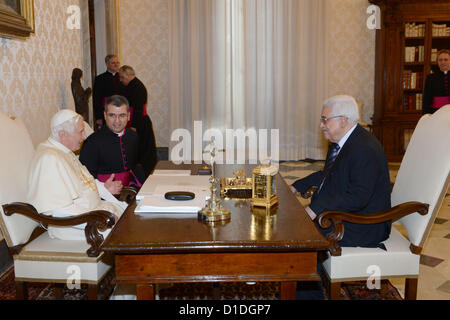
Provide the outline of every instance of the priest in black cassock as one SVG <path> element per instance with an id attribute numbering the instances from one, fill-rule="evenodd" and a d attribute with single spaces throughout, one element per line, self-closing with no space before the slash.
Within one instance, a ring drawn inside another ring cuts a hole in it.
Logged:
<path id="1" fill-rule="evenodd" d="M 134 69 L 129 66 L 125 65 L 119 68 L 119 77 L 121 82 L 124 86 L 124 96 L 128 99 L 130 107 L 130 120 L 126 126 L 134 130 L 138 133 L 140 139 L 139 152 L 139 160 L 142 164 L 144 168 L 147 177 L 153 170 L 157 163 L 157 154 L 155 137 L 151 120 L 147 113 L 147 100 L 148 96 L 145 86 L 136 76 Z"/>
<path id="2" fill-rule="evenodd" d="M 134 186 L 140 189 L 146 177 L 143 168 L 138 162 L 139 140 L 137 133 L 131 129 L 125 128 L 130 117 L 128 100 L 122 96 L 115 95 L 107 99 L 104 115 L 106 125 L 96 132 L 90 135 L 85 141 L 82 147 L 79 160 L 84 165 L 95 178 L 102 182 L 106 181 L 114 174 L 114 181 L 121 181 L 123 186 Z"/>
<path id="3" fill-rule="evenodd" d="M 104 111 L 105 103 L 107 98 L 113 95 L 118 95 L 123 93 L 123 86 L 120 81 L 118 72 L 120 65 L 119 58 L 115 55 L 107 55 L 105 60 L 107 71 L 97 76 L 94 81 L 93 92 L 93 103 L 95 126 L 96 128 L 103 126 L 104 122 Z"/>
<path id="4" fill-rule="evenodd" d="M 441 107 L 450 103 L 450 50 L 442 49 L 444 50 L 439 51 L 437 61 L 440 70 L 435 73 L 428 75 L 426 81 L 423 97 L 423 103 L 422 110 L 423 114 L 429 113 L 433 113 Z"/>

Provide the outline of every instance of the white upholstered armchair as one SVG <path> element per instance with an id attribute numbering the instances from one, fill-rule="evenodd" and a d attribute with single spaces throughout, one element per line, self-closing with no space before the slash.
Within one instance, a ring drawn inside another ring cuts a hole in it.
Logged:
<path id="1" fill-rule="evenodd" d="M 401 164 L 391 195 L 392 209 L 379 213 L 361 216 L 340 212 L 323 212 L 319 217 L 319 224 L 323 227 L 328 227 L 334 223 L 334 232 L 327 237 L 331 241 L 330 250 L 326 259 L 323 263 L 324 270 L 330 282 L 329 293 L 331 299 L 339 299 L 341 282 L 357 280 L 367 280 L 371 274 L 369 272 L 371 266 L 376 266 L 381 279 L 400 277 L 406 278 L 405 299 L 416 299 L 420 256 L 422 250 L 449 186 L 450 178 L 450 104 L 431 115 L 424 115 L 417 124 Z M 389 239 L 384 242 L 387 251 L 377 248 L 354 248 L 346 247 L 340 248 L 337 244 L 345 232 L 342 221 L 346 221 L 358 223 L 375 223 L 387 220 L 398 221 L 406 230 L 408 238 L 404 237 L 393 225 Z"/>
<path id="2" fill-rule="evenodd" d="M 64 218 L 55 218 L 39 214 L 32 205 L 20 202 L 26 198 L 28 168 L 34 153 L 34 148 L 26 128 L 20 120 L 12 120 L 0 112 L 0 148 L 2 156 L 0 158 L 0 227 L 14 260 L 14 269 L 16 285 L 16 298 L 21 299 L 27 299 L 26 282 L 45 282 L 65 284 L 72 274 L 74 269 L 68 267 L 76 266 L 79 273 L 79 284 L 88 284 L 88 299 L 98 299 L 98 285 L 111 268 L 112 262 L 100 249 L 103 238 L 98 229 L 111 228 L 115 223 L 113 214 L 106 211 L 93 211 L 80 216 Z M 68 226 L 87 223 L 85 231 L 87 241 L 67 241 L 50 238 L 45 229 L 39 227 L 49 225 Z"/>

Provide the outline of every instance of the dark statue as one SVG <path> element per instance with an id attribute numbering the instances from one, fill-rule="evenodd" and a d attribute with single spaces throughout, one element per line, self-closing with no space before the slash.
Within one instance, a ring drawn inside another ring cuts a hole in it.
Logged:
<path id="1" fill-rule="evenodd" d="M 89 107 L 88 102 L 92 92 L 91 88 L 84 89 L 81 84 L 81 78 L 83 74 L 82 69 L 74 68 L 72 72 L 72 78 L 71 87 L 74 100 L 75 104 L 75 111 L 83 117 L 85 121 L 89 123 Z"/>

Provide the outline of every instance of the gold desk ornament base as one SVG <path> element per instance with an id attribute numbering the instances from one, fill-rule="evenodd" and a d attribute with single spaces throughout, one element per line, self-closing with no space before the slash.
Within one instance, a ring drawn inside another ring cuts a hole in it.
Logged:
<path id="1" fill-rule="evenodd" d="M 234 198 L 247 199 L 252 197 L 252 178 L 247 178 L 245 174 L 244 170 L 240 169 L 240 170 L 233 172 L 234 178 L 220 178 L 221 184 L 221 198 L 228 198 L 232 199 Z"/>
<path id="2" fill-rule="evenodd" d="M 272 217 L 276 215 L 277 215 L 278 205 L 278 203 L 275 203 L 275 204 L 269 207 L 270 206 L 255 206 L 251 205 L 251 214 L 262 218 Z"/>
<path id="3" fill-rule="evenodd" d="M 215 171 L 213 165 L 213 175 L 209 178 L 210 184 L 211 197 L 207 201 L 205 206 L 198 212 L 198 218 L 204 222 L 213 223 L 220 221 L 227 221 L 231 219 L 231 213 L 223 207 L 221 203 L 221 199 L 217 195 L 217 190 L 218 180 L 215 176 Z"/>
<path id="4" fill-rule="evenodd" d="M 273 194 L 272 194 L 270 198 L 271 199 L 259 198 L 251 198 L 250 202 L 252 207 L 263 207 L 270 208 L 278 204 L 278 199 L 277 195 Z"/>
<path id="5" fill-rule="evenodd" d="M 231 213 L 227 210 L 222 207 L 221 206 L 215 209 L 212 209 L 207 206 L 206 206 L 198 212 L 198 218 L 204 222 L 212 222 L 227 221 L 231 219 Z"/>
<path id="6" fill-rule="evenodd" d="M 210 199 L 208 199 L 205 207 L 201 209 L 198 213 L 198 218 L 205 222 L 209 222 L 226 221 L 231 219 L 231 213 L 222 206 L 220 198 L 217 197 L 217 179 L 213 177 L 210 178 L 211 185 L 210 190 L 211 188 L 211 195 Z"/>

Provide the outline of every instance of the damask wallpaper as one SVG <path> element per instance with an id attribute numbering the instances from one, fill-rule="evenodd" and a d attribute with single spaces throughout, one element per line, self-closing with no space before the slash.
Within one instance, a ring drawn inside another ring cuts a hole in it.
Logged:
<path id="1" fill-rule="evenodd" d="M 47 138 L 50 131 L 49 125 L 52 115 L 61 108 L 75 108 L 70 88 L 72 68 L 77 67 L 82 67 L 81 32 L 78 28 L 69 29 L 66 22 L 70 15 L 66 13 L 69 5 L 79 5 L 79 0 L 39 0 L 34 2 L 36 33 L 26 40 L 13 40 L 0 37 L 0 111 L 12 116 L 22 118 L 31 135 L 35 146 Z"/>
<path id="2" fill-rule="evenodd" d="M 369 30 L 366 23 L 369 17 L 366 11 L 369 5 L 368 0 L 328 0 L 328 6 L 327 8 L 329 37 L 328 38 L 328 68 L 329 72 L 328 81 L 328 90 L 329 96 L 346 93 L 352 95 L 359 101 L 363 103 L 362 108 L 362 120 L 371 123 L 370 117 L 373 115 L 374 103 L 375 51 L 375 36 L 376 30 Z"/>
<path id="3" fill-rule="evenodd" d="M 169 120 L 169 61 L 168 4 L 168 0 L 139 0 L 125 1 L 121 0 L 120 6 L 121 64 L 126 64 L 131 66 L 135 69 L 137 76 L 146 86 L 148 93 L 148 100 L 147 111 L 152 120 L 157 144 L 159 146 L 169 145 L 170 135 L 168 126 Z"/>

